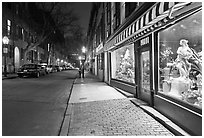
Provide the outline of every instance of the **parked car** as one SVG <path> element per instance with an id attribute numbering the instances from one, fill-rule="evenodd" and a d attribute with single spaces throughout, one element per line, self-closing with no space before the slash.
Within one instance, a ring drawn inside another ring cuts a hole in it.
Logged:
<path id="1" fill-rule="evenodd" d="M 40 65 L 36 64 L 32 64 L 33 63 L 29 64 L 25 64 L 20 68 L 18 69 L 17 73 L 19 77 L 29 76 L 33 76 L 38 78 L 39 77 L 46 74 L 45 68 L 44 68 Z"/>
<path id="2" fill-rule="evenodd" d="M 50 73 L 47 71 L 47 64 L 45 63 L 41 63 L 40 66 L 45 70 L 46 74 Z"/>
<path id="3" fill-rule="evenodd" d="M 68 65 L 63 65 L 64 69 L 65 70 L 69 70 L 73 69 L 72 66 Z"/>
<path id="4" fill-rule="evenodd" d="M 65 65 L 61 65 L 63 66 L 59 66 L 63 69 L 61 70 L 66 70 L 66 66 Z"/>
<path id="5" fill-rule="evenodd" d="M 71 70 L 75 68 L 72 66 L 67 66 L 67 69 L 70 70 Z"/>
<path id="6" fill-rule="evenodd" d="M 53 70 L 52 66 L 48 65 L 46 68 L 47 73 L 52 73 L 52 68 Z"/>
<path id="7" fill-rule="evenodd" d="M 50 65 L 48 66 L 52 69 L 51 70 L 52 73 L 57 72 L 57 67 L 56 69 L 55 65 Z"/>
<path id="8" fill-rule="evenodd" d="M 47 65 L 47 63 L 41 63 L 40 65 L 45 68 L 46 74 L 52 73 L 52 66 L 51 65 Z"/>
<path id="9" fill-rule="evenodd" d="M 62 71 L 62 67 L 61 67 L 57 65 L 55 65 L 55 67 L 57 70 L 57 72 Z"/>
<path id="10" fill-rule="evenodd" d="M 46 68 L 46 72 L 48 73 L 52 73 L 53 71 L 53 66 L 51 65 L 47 65 Z"/>
<path id="11" fill-rule="evenodd" d="M 46 74 L 50 73 L 48 68 L 47 65 L 40 65 L 43 70 L 44 68 L 45 74 Z"/>

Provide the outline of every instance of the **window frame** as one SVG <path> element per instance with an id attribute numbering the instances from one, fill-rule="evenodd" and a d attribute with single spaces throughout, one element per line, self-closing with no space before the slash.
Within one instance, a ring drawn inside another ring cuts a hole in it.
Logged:
<path id="1" fill-rule="evenodd" d="M 172 21 L 173 23 L 174 24 L 170 23 L 169 23 L 163 27 L 161 27 L 162 29 L 157 30 L 155 33 L 155 46 L 158 46 L 154 48 L 156 52 L 155 59 L 155 65 L 158 65 L 155 68 L 155 76 L 158 76 L 158 77 L 155 77 L 155 95 L 156 95 L 166 98 L 168 100 L 175 102 L 175 103 L 187 108 L 191 110 L 196 112 L 197 113 L 202 114 L 202 108 L 200 108 L 197 106 L 191 104 L 180 99 L 175 98 L 167 95 L 161 92 L 159 92 L 159 80 L 158 82 L 159 78 L 158 79 L 159 76 L 158 72 L 159 68 L 159 53 L 158 55 L 159 49 L 159 33 L 169 28 L 183 20 L 184 20 L 189 17 L 194 15 L 195 14 L 199 12 L 203 12 L 202 11 L 201 9 L 198 10 L 194 11 L 189 14 L 183 15 L 180 16 Z"/>
<path id="2" fill-rule="evenodd" d="M 136 72 L 135 65 L 135 46 L 133 42 L 132 44 L 126 45 L 122 47 L 115 49 L 111 52 L 111 61 L 110 66 L 111 64 L 110 69 L 111 75 L 110 76 L 111 80 L 115 80 L 121 82 L 129 84 L 134 86 L 136 84 L 135 77 Z M 134 61 L 133 63 L 134 69 L 134 77 L 133 75 L 134 79 L 134 83 L 119 79 L 114 78 L 113 75 L 113 52 L 115 52 L 120 49 L 128 46 L 133 48 L 133 56 L 132 57 Z"/>
<path id="3" fill-rule="evenodd" d="M 106 11 L 107 15 L 106 13 L 107 18 L 106 16 L 107 20 L 107 27 L 106 36 L 107 38 L 110 37 L 111 33 L 111 2 L 107 2 L 106 9 Z"/>

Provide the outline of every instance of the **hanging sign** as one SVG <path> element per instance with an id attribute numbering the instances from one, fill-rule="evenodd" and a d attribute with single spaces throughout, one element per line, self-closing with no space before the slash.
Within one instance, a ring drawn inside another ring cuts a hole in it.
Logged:
<path id="1" fill-rule="evenodd" d="M 146 37 L 146 38 L 140 40 L 140 46 L 142 46 L 150 43 L 149 38 L 150 37 Z"/>
<path id="2" fill-rule="evenodd" d="M 96 49 L 96 53 L 98 53 L 103 47 L 103 43 L 101 43 Z"/>

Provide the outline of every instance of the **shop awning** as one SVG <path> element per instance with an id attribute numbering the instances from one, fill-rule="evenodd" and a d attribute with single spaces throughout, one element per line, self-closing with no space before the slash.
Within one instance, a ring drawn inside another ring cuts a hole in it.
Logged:
<path id="1" fill-rule="evenodd" d="M 188 2 L 158 2 L 160 3 L 156 3 L 153 7 L 143 14 L 136 20 L 120 33 L 112 40 L 109 43 L 113 45 L 108 47 L 105 50 L 111 49 L 113 47 L 111 46 L 116 46 L 121 44 L 129 39 L 133 37 L 135 37 L 135 38 L 140 36 L 143 35 L 151 30 L 153 30 L 157 23 L 161 20 L 165 19 L 167 17 L 171 18 L 172 13 L 182 8 L 188 4 L 191 4 Z"/>

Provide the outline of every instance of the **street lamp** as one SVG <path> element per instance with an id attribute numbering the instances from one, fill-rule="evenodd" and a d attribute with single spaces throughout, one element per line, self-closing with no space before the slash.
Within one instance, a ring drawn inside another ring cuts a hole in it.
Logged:
<path id="1" fill-rule="evenodd" d="M 81 62 L 82 58 L 83 57 L 79 56 L 80 63 L 80 67 L 82 63 Z"/>
<path id="2" fill-rule="evenodd" d="M 59 65 L 59 63 L 60 59 L 58 57 L 57 59 L 57 65 Z"/>
<path id="3" fill-rule="evenodd" d="M 6 36 L 4 36 L 2 40 L 4 45 L 3 51 L 4 55 L 4 76 L 7 77 L 7 66 L 6 63 L 7 65 L 6 61 L 8 50 L 9 49 L 5 46 L 8 45 L 9 41 L 8 37 Z"/>
<path id="4" fill-rule="evenodd" d="M 82 49 L 82 53 L 85 53 L 86 51 L 86 49 L 83 45 Z"/>
<path id="5" fill-rule="evenodd" d="M 79 56 L 79 60 L 83 59 L 81 58 L 83 57 Z"/>
<path id="6" fill-rule="evenodd" d="M 84 60 L 82 64 L 83 64 L 82 66 L 82 70 L 81 68 L 82 72 L 82 76 L 84 79 L 84 69 L 86 58 L 86 49 L 84 45 L 82 48 L 82 52 L 84 56 Z"/>
<path id="7" fill-rule="evenodd" d="M 82 51 L 84 58 L 84 63 L 86 60 L 86 50 L 85 46 L 82 47 Z"/>
<path id="8" fill-rule="evenodd" d="M 47 65 L 50 65 L 50 45 L 49 42 L 47 48 L 48 52 Z"/>

